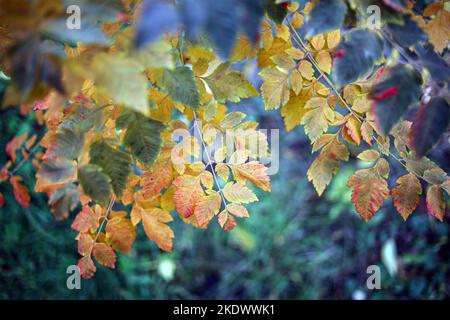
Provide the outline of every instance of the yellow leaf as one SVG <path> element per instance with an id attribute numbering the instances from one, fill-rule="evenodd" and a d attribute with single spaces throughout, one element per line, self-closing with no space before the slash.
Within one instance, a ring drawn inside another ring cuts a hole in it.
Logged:
<path id="1" fill-rule="evenodd" d="M 195 207 L 194 215 L 196 219 L 199 226 L 203 226 L 207 225 L 214 216 L 219 213 L 220 208 L 222 200 L 220 194 L 216 192 L 212 193 L 212 194 L 198 198 L 196 202 Z"/>
<path id="2" fill-rule="evenodd" d="M 314 75 L 314 70 L 312 65 L 309 61 L 303 60 L 302 60 L 299 65 L 299 68 L 298 68 L 302 76 L 306 79 L 311 81 L 313 79 Z"/>
<path id="3" fill-rule="evenodd" d="M 335 175 L 339 169 L 339 161 L 348 161 L 349 155 L 347 147 L 339 142 L 336 138 L 327 143 L 319 155 L 314 161 L 311 165 L 307 172 L 308 181 L 312 182 L 316 191 L 319 196 L 321 196 L 326 188 L 332 180 L 333 175 Z"/>
<path id="4" fill-rule="evenodd" d="M 318 63 L 319 68 L 323 71 L 328 74 L 330 74 L 331 70 L 332 60 L 330 54 L 326 51 L 322 51 L 317 54 L 316 59 Z"/>
<path id="5" fill-rule="evenodd" d="M 282 70 L 275 67 L 272 67 L 264 69 L 260 72 L 261 77 L 265 80 L 261 87 L 262 96 L 263 98 L 266 110 L 278 109 L 280 105 L 284 105 L 288 102 L 289 98 L 289 74 Z"/>
<path id="6" fill-rule="evenodd" d="M 222 163 L 217 163 L 215 167 L 215 170 L 217 174 L 223 181 L 227 182 L 228 180 L 229 175 L 230 171 L 229 167 L 226 164 Z"/>
<path id="7" fill-rule="evenodd" d="M 174 204 L 176 209 L 183 217 L 188 218 L 194 214 L 194 210 L 196 202 L 200 197 L 204 195 L 204 192 L 200 184 L 200 179 L 196 177 L 189 175 L 184 175 L 176 178 L 173 183 L 175 187 L 174 198 L 173 196 Z"/>
<path id="8" fill-rule="evenodd" d="M 340 30 L 337 30 L 327 33 L 327 45 L 328 49 L 334 49 L 341 41 L 341 35 Z"/>
<path id="9" fill-rule="evenodd" d="M 379 152 L 375 150 L 366 150 L 362 152 L 357 156 L 357 157 L 362 160 L 368 162 L 373 162 L 377 160 L 380 156 Z"/>
<path id="10" fill-rule="evenodd" d="M 245 180 L 248 180 L 256 186 L 264 191 L 270 192 L 270 179 L 267 173 L 267 168 L 262 164 L 256 161 L 252 161 L 240 164 L 233 166 L 233 173 L 235 177 L 236 181 L 242 184 L 245 184 Z"/>
<path id="11" fill-rule="evenodd" d="M 243 206 L 238 204 L 231 203 L 229 204 L 228 204 L 226 209 L 232 214 L 237 217 L 242 218 L 248 218 L 249 216 L 248 210 Z"/>
<path id="12" fill-rule="evenodd" d="M 304 114 L 301 120 L 301 124 L 305 126 L 305 132 L 308 136 L 313 143 L 322 133 L 326 132 L 329 126 L 328 120 L 332 121 L 334 118 L 334 114 L 332 109 L 328 105 L 326 98 L 318 97 L 314 97 L 306 102 L 305 108 L 311 109 Z"/>
<path id="13" fill-rule="evenodd" d="M 324 35 L 317 35 L 312 38 L 310 42 L 314 50 L 318 51 L 322 49 L 323 48 L 325 44 L 325 40 L 323 36 Z"/>
<path id="14" fill-rule="evenodd" d="M 246 204 L 254 202 L 258 200 L 257 196 L 249 188 L 244 185 L 238 183 L 228 182 L 223 189 L 223 193 L 225 197 L 225 199 L 233 203 L 240 204 Z"/>
<path id="15" fill-rule="evenodd" d="M 173 220 L 172 216 L 164 210 L 157 208 L 147 210 L 143 210 L 141 214 L 144 230 L 148 238 L 156 243 L 159 248 L 164 251 L 169 252 L 173 251 L 173 243 L 172 238 L 174 238 L 174 233 L 167 223 Z"/>
<path id="16" fill-rule="evenodd" d="M 111 245 L 112 248 L 123 253 L 128 254 L 131 250 L 132 246 L 137 235 L 136 229 L 129 219 L 121 218 L 115 218 L 108 221 L 105 229 L 107 242 Z"/>
<path id="17" fill-rule="evenodd" d="M 116 259 L 116 255 L 111 247 L 104 243 L 96 243 L 93 248 L 92 253 L 97 262 L 102 265 L 111 268 L 115 268 Z"/>
<path id="18" fill-rule="evenodd" d="M 430 42 L 432 43 L 434 47 L 436 52 L 441 53 L 447 48 L 450 35 L 450 12 L 446 10 L 442 5 L 441 8 L 438 12 L 433 12 L 434 18 L 426 25 L 425 30 L 428 33 Z M 432 6 L 433 4 L 429 5 Z"/>
<path id="19" fill-rule="evenodd" d="M 283 115 L 285 125 L 287 131 L 290 131 L 297 126 L 300 125 L 303 115 L 309 110 L 305 108 L 306 102 L 312 98 L 313 91 L 310 89 L 304 89 L 297 95 L 291 94 L 290 98 L 287 104 L 282 107 L 281 112 L 282 117 Z"/>
<path id="20" fill-rule="evenodd" d="M 279 53 L 283 52 L 287 49 L 291 48 L 291 43 L 284 40 L 278 37 L 276 37 L 273 41 L 273 42 L 270 48 L 265 47 L 262 49 L 258 51 L 258 66 L 261 68 L 266 68 L 272 66 L 274 66 L 274 62 L 271 59 L 271 57 Z M 264 42 L 264 37 L 263 40 Z"/>
<path id="21" fill-rule="evenodd" d="M 231 61 L 238 61 L 246 59 L 251 59 L 255 57 L 257 52 L 256 48 L 253 45 L 244 34 L 240 34 L 237 40 L 236 39 L 235 45 L 230 58 Z"/>
<path id="22" fill-rule="evenodd" d="M 291 23 L 294 29 L 299 29 L 304 23 L 304 17 L 299 12 L 295 12 L 292 17 Z"/>
<path id="23" fill-rule="evenodd" d="M 122 104 L 145 115 L 149 115 L 149 106 L 147 98 L 147 80 L 141 72 L 142 70 L 138 62 L 128 58 L 116 55 L 104 54 L 99 54 L 95 56 L 92 66 L 93 80 L 98 91 L 112 98 L 118 104 Z"/>
<path id="24" fill-rule="evenodd" d="M 348 134 L 351 139 L 356 145 L 360 145 L 361 141 L 361 125 L 360 121 L 353 116 L 351 116 L 347 121 L 345 125 Z"/>
<path id="25" fill-rule="evenodd" d="M 291 90 L 292 89 L 297 96 L 300 92 L 302 88 L 303 84 L 302 78 L 298 70 L 292 70 L 292 71 L 289 78 Z"/>

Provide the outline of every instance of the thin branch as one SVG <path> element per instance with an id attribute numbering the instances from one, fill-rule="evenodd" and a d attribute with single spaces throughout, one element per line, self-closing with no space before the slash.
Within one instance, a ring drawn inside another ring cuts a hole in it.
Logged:
<path id="1" fill-rule="evenodd" d="M 208 160 L 208 164 L 207 162 L 206 167 L 210 166 L 214 181 L 218 189 L 218 191 L 222 199 L 225 209 L 227 208 L 227 204 L 223 192 L 222 188 L 220 186 L 219 181 L 217 177 L 214 169 L 212 165 L 212 161 L 209 154 L 207 146 L 203 138 L 202 134 L 198 125 L 198 118 L 196 113 L 194 110 L 194 126 L 196 127 L 202 142 L 203 147 L 205 150 Z"/>

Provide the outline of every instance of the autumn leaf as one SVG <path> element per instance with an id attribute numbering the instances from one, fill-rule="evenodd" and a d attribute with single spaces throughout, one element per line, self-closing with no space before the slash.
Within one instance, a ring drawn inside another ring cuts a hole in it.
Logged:
<path id="1" fill-rule="evenodd" d="M 78 260 L 78 266 L 80 273 L 81 276 L 85 279 L 89 279 L 93 277 L 96 271 L 96 268 L 90 256 L 86 256 Z"/>
<path id="2" fill-rule="evenodd" d="M 69 179 L 74 177 L 75 172 L 75 168 L 74 164 L 70 161 L 66 159 L 48 159 L 42 163 L 40 168 L 36 175 L 38 178 L 42 178 L 52 183 L 58 183 Z"/>
<path id="3" fill-rule="evenodd" d="M 270 193 L 270 178 L 267 174 L 267 168 L 262 164 L 256 161 L 251 161 L 246 163 L 240 164 L 233 166 L 233 173 L 236 180 L 242 184 L 245 184 L 245 180 L 249 181 L 262 190 Z"/>
<path id="4" fill-rule="evenodd" d="M 427 209 L 430 214 L 437 219 L 442 222 L 445 216 L 445 206 L 444 195 L 443 191 L 440 187 L 439 185 L 431 185 L 428 189 L 426 196 L 426 199 Z"/>
<path id="5" fill-rule="evenodd" d="M 19 136 L 14 136 L 14 137 L 11 141 L 7 143 L 6 148 L 6 153 L 11 159 L 13 163 L 15 163 L 17 158 L 17 157 L 16 153 L 28 137 L 28 133 L 24 133 L 23 135 Z"/>
<path id="6" fill-rule="evenodd" d="M 219 102 L 231 101 L 232 102 L 239 102 L 243 98 L 253 97 L 258 95 L 258 91 L 253 86 L 245 77 L 243 73 L 233 70 L 228 69 L 230 65 L 229 63 L 223 63 L 216 68 L 212 74 L 202 79 L 206 82 L 213 93 L 215 99 Z"/>
<path id="7" fill-rule="evenodd" d="M 306 112 L 303 116 L 301 120 L 301 124 L 304 125 L 305 132 L 308 136 L 313 143 L 322 133 L 326 132 L 329 126 L 329 121 L 332 121 L 334 119 L 334 115 L 333 111 L 329 106 L 326 98 L 320 97 L 313 97 L 305 104 L 305 108 L 310 110 Z"/>
<path id="8" fill-rule="evenodd" d="M 93 256 L 99 264 L 105 266 L 109 268 L 115 268 L 116 260 L 116 255 L 112 248 L 106 244 L 104 243 L 96 243 L 93 247 L 92 252 Z"/>
<path id="9" fill-rule="evenodd" d="M 409 216 L 414 210 L 417 206 L 420 200 L 420 197 L 422 193 L 422 188 L 420 182 L 417 177 L 413 174 L 410 173 L 397 179 L 397 186 L 392 189 L 393 203 L 397 210 L 403 218 L 406 221 Z"/>
<path id="10" fill-rule="evenodd" d="M 445 7 L 444 2 L 440 3 L 432 3 L 425 9 L 424 14 L 425 17 L 432 17 L 431 21 L 429 21 L 424 30 L 428 33 L 431 42 L 438 53 L 442 53 L 448 44 L 448 40 L 450 37 L 450 12 Z"/>
<path id="11" fill-rule="evenodd" d="M 145 115 L 149 115 L 149 106 L 147 98 L 147 89 L 146 80 L 142 72 L 142 68 L 135 60 L 117 55 L 105 54 L 100 54 L 95 57 L 92 65 L 93 79 L 97 86 L 98 91 L 112 98 L 117 104 L 121 104 Z"/>
<path id="12" fill-rule="evenodd" d="M 10 182 L 13 187 L 13 191 L 15 198 L 17 201 L 23 208 L 28 209 L 30 205 L 30 202 L 31 198 L 28 189 L 22 183 L 22 177 L 20 176 L 13 176 L 10 178 Z"/>
<path id="13" fill-rule="evenodd" d="M 288 102 L 290 89 L 289 88 L 289 76 L 288 72 L 283 70 L 276 67 L 271 67 L 264 69 L 260 72 L 260 76 L 265 80 L 261 87 L 261 92 L 264 102 L 266 110 L 278 109 L 280 106 L 284 106 Z"/>
<path id="14" fill-rule="evenodd" d="M 173 183 L 175 187 L 174 200 L 175 208 L 183 217 L 187 218 L 194 214 L 194 209 L 197 201 L 204 193 L 204 192 L 200 184 L 200 180 L 196 177 L 188 175 L 184 175 L 176 178 Z"/>
<path id="15" fill-rule="evenodd" d="M 333 176 L 338 172 L 339 168 L 339 161 L 348 161 L 349 157 L 349 152 L 346 146 L 340 143 L 333 137 L 333 139 L 325 145 L 317 158 L 313 162 L 307 172 L 308 181 L 312 182 L 316 191 L 319 196 L 321 196 L 331 181 Z"/>
<path id="16" fill-rule="evenodd" d="M 238 183 L 228 182 L 223 189 L 223 194 L 227 200 L 233 203 L 238 204 L 246 204 L 254 202 L 258 200 L 257 196 L 249 188 L 244 185 Z"/>
<path id="17" fill-rule="evenodd" d="M 78 213 L 73 222 L 71 226 L 72 229 L 83 233 L 87 232 L 90 230 L 96 230 L 99 226 L 99 221 L 100 217 L 98 212 L 94 210 L 93 210 L 88 206 L 83 206 L 82 210 Z"/>
<path id="18" fill-rule="evenodd" d="M 136 229 L 133 225 L 129 219 L 123 218 L 114 218 L 109 220 L 106 226 L 106 239 L 113 249 L 121 252 L 127 254 L 130 252 L 134 242 L 137 235 Z"/>
<path id="19" fill-rule="evenodd" d="M 377 174 L 368 169 L 362 169 L 355 172 L 348 180 L 348 186 L 353 189 L 352 194 L 352 202 L 354 203 L 356 210 L 366 222 L 370 220 L 378 210 L 382 207 L 383 201 L 389 197 L 389 189 L 386 181 Z"/>
<path id="20" fill-rule="evenodd" d="M 172 230 L 167 224 L 173 220 L 172 216 L 164 210 L 157 208 L 152 208 L 147 210 L 140 210 L 141 213 L 144 230 L 148 238 L 156 243 L 160 249 L 164 251 L 169 252 L 173 251 L 173 243 L 172 239 L 175 236 Z"/>
<path id="21" fill-rule="evenodd" d="M 222 200 L 220 194 L 216 192 L 214 192 L 208 195 L 199 197 L 195 203 L 194 215 L 200 227 L 207 225 L 212 218 L 217 214 L 218 214 L 220 209 Z"/>

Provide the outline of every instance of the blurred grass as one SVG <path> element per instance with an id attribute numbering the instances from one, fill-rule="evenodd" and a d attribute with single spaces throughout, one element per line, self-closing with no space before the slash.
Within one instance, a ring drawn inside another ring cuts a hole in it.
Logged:
<path id="1" fill-rule="evenodd" d="M 243 220 L 238 228 L 228 233 L 222 231 L 214 220 L 207 231 L 193 229 L 176 218 L 172 225 L 176 233 L 174 254 L 162 253 L 140 230 L 134 249 L 129 256 L 120 253 L 116 270 L 99 267 L 94 279 L 82 282 L 82 289 L 70 291 L 66 287 L 66 267 L 78 261 L 75 234 L 69 227 L 72 218 L 62 223 L 55 222 L 48 210 L 45 196 L 33 194 L 30 210 L 24 210 L 14 201 L 10 185 L 1 184 L 0 189 L 7 201 L 0 214 L 0 298 L 77 299 L 340 299 L 362 298 L 373 299 L 397 298 L 402 299 L 436 299 L 449 297 L 448 286 L 450 282 L 449 257 L 449 222 L 440 223 L 428 217 L 422 205 L 405 224 L 389 203 L 367 224 L 356 214 L 350 201 L 350 191 L 346 186 L 347 177 L 361 164 L 357 162 L 346 164 L 334 179 L 324 196 L 319 199 L 306 177 L 306 171 L 314 156 L 310 154 L 310 144 L 298 128 L 292 133 L 280 132 L 280 172 L 272 178 L 272 194 L 258 192 L 260 201 L 249 208 L 251 219 Z M 17 133 L 36 130 L 32 116 L 23 119 L 16 109 L 1 111 L 0 126 L 1 134 L 0 147 L 3 151 L 6 143 Z M 382 272 L 382 289 L 371 291 L 366 288 L 366 267 L 372 264 L 379 265 Z M 277 113 L 262 113 L 258 119 L 264 128 L 278 128 L 283 126 Z M 31 190 L 34 182 L 34 169 L 28 164 L 19 171 Z M 382 260 L 382 250 L 386 243 L 395 244 L 396 254 Z M 398 267 L 397 275 L 390 276 L 385 265 L 395 263 Z M 401 172 L 394 166 L 392 172 L 392 180 Z M 6 155 L 1 152 L 0 163 L 5 163 Z"/>

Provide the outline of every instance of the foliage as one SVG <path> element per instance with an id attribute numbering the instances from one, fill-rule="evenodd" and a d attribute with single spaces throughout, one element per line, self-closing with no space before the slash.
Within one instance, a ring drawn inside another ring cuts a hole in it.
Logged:
<path id="1" fill-rule="evenodd" d="M 258 130 L 258 122 L 244 121 L 245 113 L 228 111 L 230 103 L 261 95 L 266 110 L 280 109 L 288 131 L 302 125 L 317 155 L 306 174 L 320 197 L 339 171 L 342 161 L 349 161 L 352 148 L 358 150 L 360 159 L 373 163 L 372 167 L 356 171 L 348 180 L 356 210 L 366 222 L 374 217 L 392 193 L 397 211 L 406 220 L 418 204 L 423 189 L 419 178 L 427 183 L 426 201 L 429 214 L 442 221 L 445 215 L 445 191 L 448 196 L 450 180 L 446 172 L 426 156 L 449 126 L 448 65 L 442 57 L 448 38 L 448 4 L 436 3 L 425 6 L 406 1 L 376 1 L 382 12 L 381 28 L 369 31 L 364 6 L 352 1 L 333 1 L 328 5 L 322 0 L 300 6 L 298 1 L 195 1 L 185 0 L 175 3 L 162 0 L 111 0 L 103 4 L 79 1 L 89 18 L 84 28 L 76 32 L 60 27 L 66 20 L 63 0 L 23 2 L 0 1 L 1 70 L 8 81 L 3 106 L 21 105 L 28 112 L 36 112 L 39 122 L 48 128 L 43 137 L 15 136 L 5 149 L 10 159 L 1 170 L 0 181 L 11 183 L 16 200 L 26 209 L 30 204 L 30 194 L 17 172 L 23 162 L 34 155 L 33 163 L 38 170 L 35 192 L 46 192 L 55 219 L 64 219 L 81 203 L 82 208 L 71 225 L 78 233 L 79 267 L 84 278 L 91 278 L 97 269 L 92 258 L 99 264 L 113 268 L 117 260 L 116 251 L 129 254 L 137 235 L 137 225 L 142 222 L 144 232 L 161 250 L 172 251 L 174 233 L 169 224 L 174 210 L 185 223 L 204 230 L 214 217 L 226 232 L 235 228 L 239 219 L 251 216 L 244 205 L 258 200 L 250 185 L 270 193 L 271 183 L 265 166 L 259 160 L 269 155 L 266 135 Z M 259 92 L 235 65 L 256 60 L 263 82 Z M 387 156 L 403 164 L 407 171 L 391 192 L 387 181 L 390 172 Z M 402 120 L 410 109 L 421 104 L 414 123 Z M 233 133 L 231 147 L 224 138 L 230 129 Z M 185 133 L 181 141 L 175 141 L 180 130 Z M 258 142 L 256 151 L 247 141 Z M 17 151 L 22 152 L 22 161 L 17 161 Z M 105 10 L 98 16 L 99 5 Z"/>

